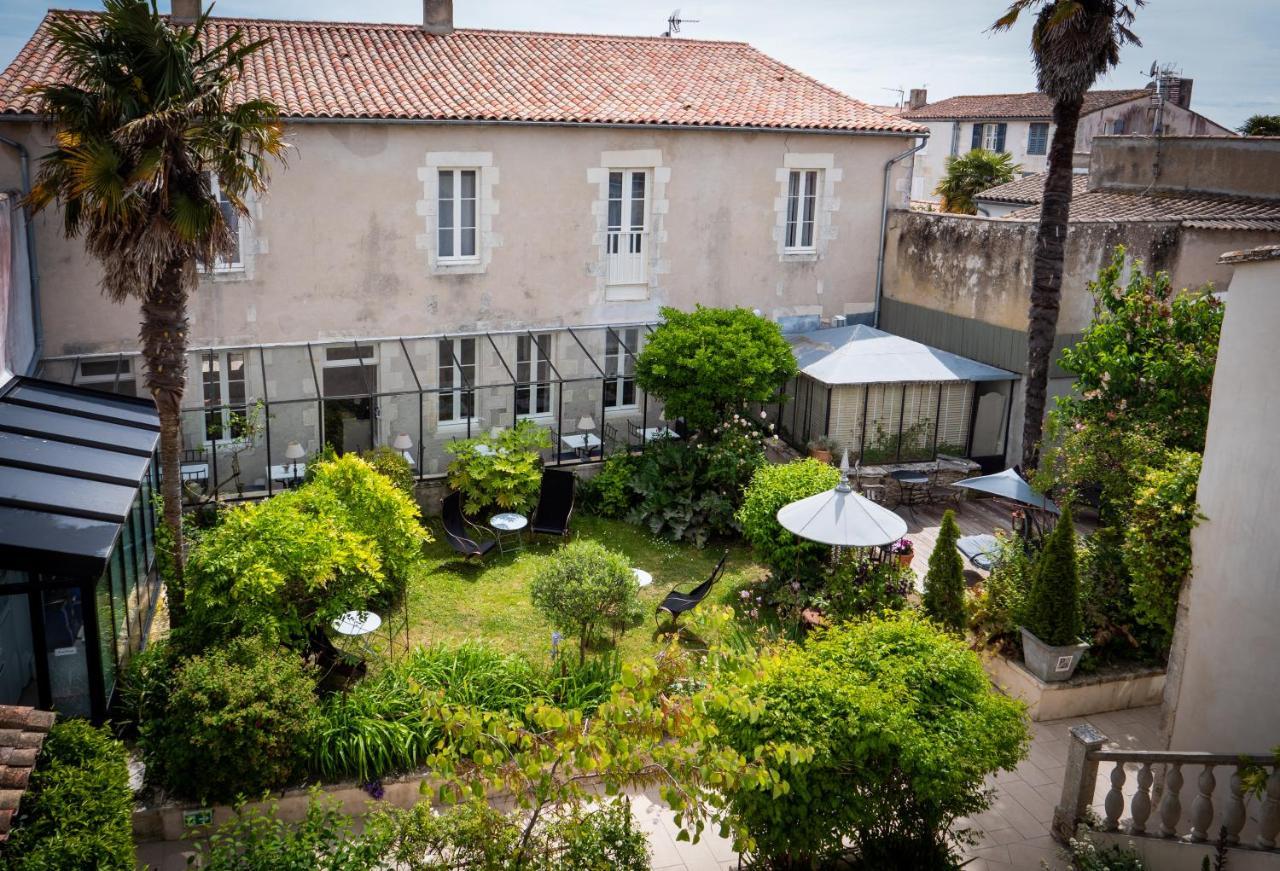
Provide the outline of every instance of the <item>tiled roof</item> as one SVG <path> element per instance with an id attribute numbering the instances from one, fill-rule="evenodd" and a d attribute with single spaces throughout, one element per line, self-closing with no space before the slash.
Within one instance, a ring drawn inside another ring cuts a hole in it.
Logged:
<path id="1" fill-rule="evenodd" d="M 252 40 L 271 39 L 250 61 L 234 90 L 234 99 L 267 98 L 278 104 L 286 118 L 414 119 L 748 127 L 913 133 L 923 129 L 906 120 L 888 117 L 742 43 L 665 38 L 458 29 L 449 35 L 431 35 L 417 25 L 317 22 L 224 18 L 210 18 L 209 39 L 222 40 L 239 27 Z M 40 110 L 28 87 L 60 78 L 48 25 L 52 11 L 0 79 L 0 113 L 33 114 Z"/>
<path id="2" fill-rule="evenodd" d="M 1039 91 L 1017 94 L 967 95 L 953 97 L 925 105 L 921 108 L 904 112 L 903 117 L 911 120 L 996 119 L 1016 119 L 1051 120 L 1053 103 L 1049 96 Z M 1143 89 L 1095 90 L 1086 94 L 1082 111 L 1082 116 L 1106 107 L 1149 95 L 1150 91 Z"/>
<path id="3" fill-rule="evenodd" d="M 39 711 L 29 707 L 0 705 L 0 841 L 7 841 L 13 819 L 16 815 L 43 740 L 53 724 L 55 716 L 52 712 Z"/>
<path id="4" fill-rule="evenodd" d="M 1201 226 L 1213 222 L 1215 229 L 1247 229 L 1245 222 L 1280 220 L 1280 201 L 1224 196 L 1184 196 L 1131 193 L 1102 190 L 1093 190 L 1074 196 L 1070 205 L 1070 221 L 1074 223 L 1120 222 L 1193 222 Z M 1038 203 L 1015 210 L 1005 216 L 1004 220 L 1039 220 L 1040 207 Z"/>
<path id="5" fill-rule="evenodd" d="M 1268 245 L 1237 251 L 1227 252 L 1219 257 L 1218 263 L 1240 263 L 1280 259 L 1280 245 Z"/>
<path id="6" fill-rule="evenodd" d="M 975 199 L 985 201 L 1018 204 L 1037 204 L 1042 201 L 1045 181 L 1047 173 L 1035 173 L 1026 175 L 1018 179 L 983 191 L 976 195 Z M 1085 192 L 1088 182 L 1088 176 L 1081 173 L 1073 174 L 1073 196 L 1078 196 Z"/>

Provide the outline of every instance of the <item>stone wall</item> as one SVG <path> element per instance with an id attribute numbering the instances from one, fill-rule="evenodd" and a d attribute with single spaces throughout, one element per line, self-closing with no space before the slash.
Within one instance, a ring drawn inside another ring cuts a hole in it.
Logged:
<path id="1" fill-rule="evenodd" d="M 1228 195 L 1267 199 L 1280 198 L 1280 139 L 1263 137 L 1214 136 L 1116 136 L 1100 138 L 1092 151 L 1090 166 L 1090 187 L 1139 192 Z"/>

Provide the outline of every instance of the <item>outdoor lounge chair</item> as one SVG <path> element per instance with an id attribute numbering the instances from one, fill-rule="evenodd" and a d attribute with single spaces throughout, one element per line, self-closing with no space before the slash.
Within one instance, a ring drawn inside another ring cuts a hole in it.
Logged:
<path id="1" fill-rule="evenodd" d="M 545 469 L 542 476 L 539 499 L 530 526 L 533 533 L 549 534 L 567 536 L 575 499 L 576 487 L 576 476 L 571 472 L 561 470 Z"/>
<path id="2" fill-rule="evenodd" d="M 683 593 L 673 588 L 667 595 L 655 611 L 655 622 L 661 612 L 665 611 L 669 613 L 673 625 L 680 615 L 695 608 L 708 594 L 715 583 L 719 580 L 722 575 L 729 551 L 726 549 L 708 579 L 687 593 Z"/>
<path id="3" fill-rule="evenodd" d="M 442 519 L 447 541 L 455 551 L 467 558 L 482 558 L 497 545 L 496 539 L 480 538 L 478 534 L 472 532 L 474 525 L 467 522 L 462 510 L 462 498 L 460 492 L 452 492 L 442 500 Z"/>

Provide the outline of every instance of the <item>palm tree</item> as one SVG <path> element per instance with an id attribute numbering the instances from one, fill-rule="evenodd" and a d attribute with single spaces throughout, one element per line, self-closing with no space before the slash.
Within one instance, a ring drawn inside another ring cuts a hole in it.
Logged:
<path id="1" fill-rule="evenodd" d="M 946 173 L 933 192 L 942 197 L 941 211 L 973 215 L 978 213 L 974 198 L 984 190 L 1012 181 L 1021 167 L 1012 163 L 1012 156 L 1006 152 L 997 152 L 975 149 L 962 156 L 949 156 L 946 161 Z"/>
<path id="2" fill-rule="evenodd" d="M 1242 135 L 1251 136 L 1280 136 L 1280 115 L 1268 115 L 1256 114 L 1251 116 L 1237 129 Z"/>
<path id="3" fill-rule="evenodd" d="M 171 27 L 150 0 L 105 0 L 101 14 L 58 14 L 49 25 L 62 69 L 60 82 L 36 88 L 44 110 L 56 123 L 55 149 L 44 156 L 28 202 L 37 211 L 57 200 L 68 237 L 84 236 L 87 250 L 103 264 L 102 291 L 115 302 L 139 298 L 142 315 L 140 338 L 149 387 L 160 415 L 163 515 L 174 540 L 173 569 L 166 583 L 172 620 L 182 618 L 181 441 L 180 408 L 185 386 L 188 294 L 195 285 L 196 265 L 230 253 L 235 240 L 210 184 L 215 173 L 223 196 L 234 210 L 247 215 L 245 196 L 266 190 L 268 157 L 282 158 L 285 148 L 276 105 L 260 99 L 234 104 L 228 95 L 247 58 L 266 42 L 247 42 L 239 31 L 220 41 L 207 38 L 207 13 L 188 27 Z"/>
<path id="4" fill-rule="evenodd" d="M 1072 160 L 1081 108 L 1086 94 L 1097 78 L 1118 63 L 1121 46 L 1142 43 L 1129 28 L 1144 0 L 1016 0 L 991 29 L 1001 31 L 1011 28 L 1023 12 L 1038 8 L 1032 31 L 1031 46 L 1039 89 L 1052 98 L 1055 129 L 1048 157 L 1048 170 L 1034 250 L 1033 275 L 1030 299 L 1022 456 L 1024 475 L 1034 470 L 1038 462 L 1045 408 L 1048 373 L 1058 319 L 1072 183 Z"/>

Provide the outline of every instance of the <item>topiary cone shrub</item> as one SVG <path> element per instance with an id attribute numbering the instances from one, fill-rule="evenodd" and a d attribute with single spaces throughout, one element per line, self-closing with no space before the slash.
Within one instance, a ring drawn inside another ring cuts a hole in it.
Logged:
<path id="1" fill-rule="evenodd" d="M 1046 644 L 1053 646 L 1064 646 L 1078 643 L 1082 628 L 1075 536 L 1070 509 L 1065 507 L 1035 566 L 1027 607 L 1025 628 Z"/>
<path id="2" fill-rule="evenodd" d="M 963 633 L 966 623 L 964 604 L 965 586 L 961 556 L 956 546 L 960 534 L 953 510 L 947 510 L 943 517 L 936 545 L 930 556 L 924 586 L 923 606 L 927 614 L 951 631 Z"/>

